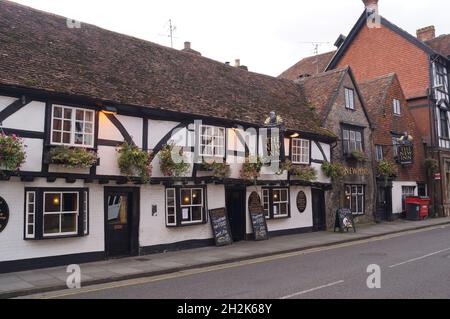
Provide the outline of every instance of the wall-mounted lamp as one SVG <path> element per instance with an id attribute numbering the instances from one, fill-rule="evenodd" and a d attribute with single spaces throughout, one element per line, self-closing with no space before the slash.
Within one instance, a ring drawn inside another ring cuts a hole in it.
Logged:
<path id="1" fill-rule="evenodd" d="M 117 108 L 112 106 L 105 106 L 102 108 L 102 112 L 106 114 L 109 114 L 116 115 L 118 112 Z"/>
<path id="2" fill-rule="evenodd" d="M 295 133 L 290 136 L 292 138 L 297 138 L 301 135 L 299 133 Z"/>

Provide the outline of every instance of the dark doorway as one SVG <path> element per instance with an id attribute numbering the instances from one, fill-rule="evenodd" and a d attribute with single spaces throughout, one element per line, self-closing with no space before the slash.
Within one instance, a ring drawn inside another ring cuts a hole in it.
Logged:
<path id="1" fill-rule="evenodd" d="M 392 186 L 379 185 L 378 187 L 377 196 L 377 204 L 376 208 L 377 214 L 377 220 L 382 221 L 388 221 L 392 220 Z"/>
<path id="2" fill-rule="evenodd" d="M 226 187 L 226 205 L 233 241 L 238 242 L 246 239 L 246 216 L 245 212 L 246 196 L 246 187 Z"/>
<path id="3" fill-rule="evenodd" d="M 119 257 L 137 255 L 138 251 L 139 213 L 139 190 L 134 188 L 105 188 L 105 251 L 107 257 Z"/>
<path id="4" fill-rule="evenodd" d="M 319 189 L 312 189 L 312 199 L 313 221 L 313 231 L 317 232 L 318 231 L 325 231 L 327 228 L 326 220 L 325 201 L 325 195 L 323 190 Z"/>

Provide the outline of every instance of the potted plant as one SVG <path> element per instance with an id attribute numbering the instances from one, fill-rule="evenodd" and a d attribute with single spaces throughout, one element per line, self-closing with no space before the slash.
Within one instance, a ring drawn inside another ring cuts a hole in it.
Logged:
<path id="1" fill-rule="evenodd" d="M 358 162 L 365 162 L 367 161 L 367 157 L 366 156 L 362 151 L 358 150 L 354 150 L 349 154 L 347 154 L 348 158 L 356 160 Z"/>
<path id="2" fill-rule="evenodd" d="M 324 172 L 325 176 L 332 179 L 332 180 L 336 180 L 344 176 L 344 168 L 341 163 L 336 163 L 324 162 L 321 167 L 323 172 Z"/>
<path id="3" fill-rule="evenodd" d="M 25 146 L 22 139 L 14 135 L 9 136 L 1 132 L 0 137 L 0 165 L 2 170 L 11 171 L 18 171 L 23 163 L 25 162 L 26 156 L 25 150 Z"/>
<path id="4" fill-rule="evenodd" d="M 98 162 L 98 158 L 96 153 L 88 150 L 84 148 L 72 147 L 62 146 L 58 146 L 51 149 L 49 153 L 50 157 L 50 163 L 52 164 L 61 165 L 67 168 L 90 168 Z"/>
<path id="5" fill-rule="evenodd" d="M 379 178 L 384 178 L 385 184 L 386 186 L 388 183 L 389 178 L 395 178 L 398 174 L 398 170 L 396 164 L 390 161 L 386 160 L 383 160 L 378 163 L 377 170 L 377 174 Z"/>
<path id="6" fill-rule="evenodd" d="M 200 164 L 200 170 L 211 172 L 214 177 L 221 178 L 225 178 L 229 176 L 230 172 L 230 167 L 227 163 L 223 162 L 219 162 L 213 161 L 203 160 L 202 164 Z"/>
<path id="7" fill-rule="evenodd" d="M 164 146 L 161 150 L 159 154 L 160 164 L 160 169 L 164 176 L 173 177 L 178 177 L 183 175 L 188 172 L 190 166 L 185 160 L 183 153 L 183 149 L 181 147 L 178 152 L 174 151 L 176 145 L 170 144 Z M 173 157 L 178 157 L 175 161 Z"/>
<path id="8" fill-rule="evenodd" d="M 260 157 L 247 157 L 244 162 L 241 170 L 240 173 L 241 178 L 243 179 L 256 181 L 256 180 L 260 175 L 261 170 L 263 165 Z"/>
<path id="9" fill-rule="evenodd" d="M 127 177 L 138 176 L 142 179 L 144 183 L 148 182 L 150 180 L 152 171 L 151 158 L 151 154 L 147 151 L 139 149 L 137 146 L 125 142 L 118 148 L 117 152 L 119 153 L 118 164 L 121 173 L 127 176 Z"/>

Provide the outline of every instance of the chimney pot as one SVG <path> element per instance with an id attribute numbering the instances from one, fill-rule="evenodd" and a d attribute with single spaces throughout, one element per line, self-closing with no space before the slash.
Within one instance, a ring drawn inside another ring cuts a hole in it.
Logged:
<path id="1" fill-rule="evenodd" d="M 236 59 L 235 62 L 235 67 L 239 68 L 240 66 L 240 59 Z"/>
<path id="2" fill-rule="evenodd" d="M 191 42 L 187 41 L 185 42 L 184 43 L 184 49 L 191 49 Z"/>
<path id="3" fill-rule="evenodd" d="M 422 41 L 427 41 L 435 38 L 436 37 L 435 28 L 434 26 L 429 26 L 417 30 L 417 38 Z"/>

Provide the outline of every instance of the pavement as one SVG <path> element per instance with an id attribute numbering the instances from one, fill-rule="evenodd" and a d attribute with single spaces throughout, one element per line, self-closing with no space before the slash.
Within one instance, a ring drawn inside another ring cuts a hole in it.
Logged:
<path id="1" fill-rule="evenodd" d="M 211 247 L 159 254 L 125 258 L 89 263 L 80 265 L 82 274 L 82 286 L 84 287 L 139 278 L 153 277 L 191 270 L 217 266 L 232 263 L 249 261 L 270 256 L 300 252 L 312 249 L 360 241 L 388 235 L 399 234 L 411 231 L 430 228 L 443 225 L 450 225 L 450 218 L 431 219 L 417 222 L 399 220 L 394 222 L 359 226 L 357 233 L 343 233 L 323 232 L 277 237 L 261 242 L 241 242 L 225 247 Z M 66 267 L 56 267 L 29 271 L 4 274 L 0 274 L 0 298 L 9 298 L 49 292 L 67 289 L 66 282 L 67 276 Z M 332 259 L 328 267 L 336 267 Z M 310 269 L 314 270 L 316 266 L 312 265 Z M 437 243 L 441 242 L 437 239 L 433 240 Z"/>

